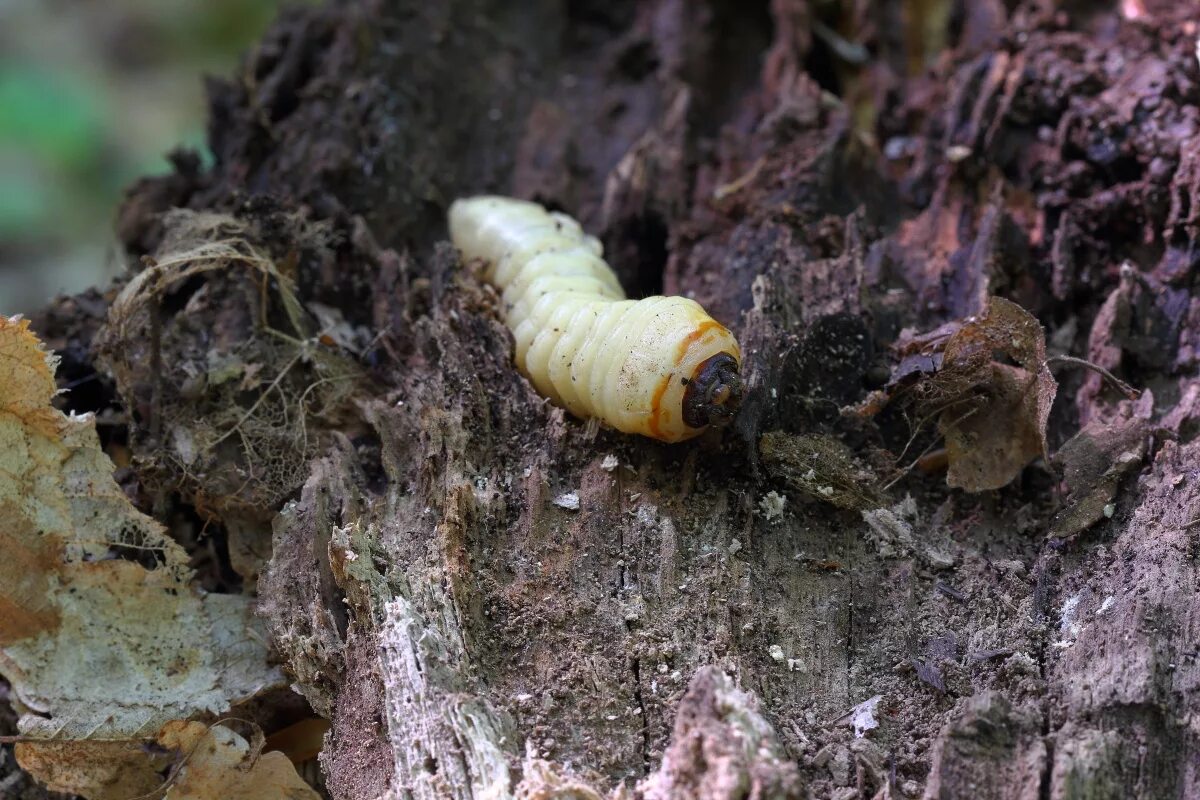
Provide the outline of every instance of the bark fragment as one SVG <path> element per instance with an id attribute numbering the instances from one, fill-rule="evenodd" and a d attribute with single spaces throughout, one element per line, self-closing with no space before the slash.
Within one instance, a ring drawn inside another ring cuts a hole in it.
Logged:
<path id="1" fill-rule="evenodd" d="M 740 690 L 720 670 L 710 667 L 697 671 L 680 703 L 671 743 L 664 755 L 661 769 L 640 785 L 639 790 L 647 800 L 673 800 L 677 799 L 719 800 L 781 798 L 798 798 L 803 795 L 796 768 L 787 758 L 769 724 L 758 714 L 752 697 Z"/>

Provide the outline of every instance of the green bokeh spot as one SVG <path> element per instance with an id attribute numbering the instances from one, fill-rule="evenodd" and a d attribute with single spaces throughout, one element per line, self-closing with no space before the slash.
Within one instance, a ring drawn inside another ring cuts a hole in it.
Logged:
<path id="1" fill-rule="evenodd" d="M 82 81 L 67 74 L 60 74 L 33 66 L 0 62 L 0 144 L 15 145 L 51 162 L 71 167 L 85 166 L 96 158 L 103 137 L 104 119 L 102 108 Z"/>
<path id="2" fill-rule="evenodd" d="M 8 183 L 0 193 L 0 239 L 16 235 L 38 224 L 49 215 L 52 205 L 50 197 L 44 186 L 39 182 L 8 176 L 4 179 Z"/>

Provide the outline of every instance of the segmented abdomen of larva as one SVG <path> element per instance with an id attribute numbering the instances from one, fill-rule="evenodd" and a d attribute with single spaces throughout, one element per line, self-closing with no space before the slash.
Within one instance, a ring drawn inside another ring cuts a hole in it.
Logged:
<path id="1" fill-rule="evenodd" d="M 505 321 L 515 337 L 515 363 L 541 393 L 582 419 L 595 417 L 621 431 L 646 435 L 665 441 L 680 441 L 700 433 L 707 423 L 687 424 L 683 406 L 689 384 L 716 356 L 727 354 L 735 376 L 741 353 L 732 334 L 689 298 L 655 296 L 636 301 L 627 300 L 614 273 L 602 257 L 602 246 L 567 215 L 547 211 L 539 204 L 502 197 L 482 196 L 456 201 L 449 211 L 450 238 L 466 260 L 480 259 L 485 265 L 485 277 L 501 291 Z"/>

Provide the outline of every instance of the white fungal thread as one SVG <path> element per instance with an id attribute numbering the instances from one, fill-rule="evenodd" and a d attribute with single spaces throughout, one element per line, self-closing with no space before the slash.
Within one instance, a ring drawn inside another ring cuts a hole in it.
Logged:
<path id="1" fill-rule="evenodd" d="M 699 304 L 687 298 L 655 296 L 636 301 L 627 300 L 615 274 L 602 257 L 602 247 L 595 237 L 585 234 L 576 220 L 531 202 L 489 195 L 457 200 L 449 210 L 450 237 L 465 259 L 484 262 L 486 279 L 501 290 L 505 322 L 516 337 L 515 363 L 541 393 L 580 418 L 597 419 L 623 432 L 636 433 L 672 443 L 693 437 L 710 424 L 721 424 L 731 419 L 742 394 L 739 347 L 731 332 L 710 317 Z"/>

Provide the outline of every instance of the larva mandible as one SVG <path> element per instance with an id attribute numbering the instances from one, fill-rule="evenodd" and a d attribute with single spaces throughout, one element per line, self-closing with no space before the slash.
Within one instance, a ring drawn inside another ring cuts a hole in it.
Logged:
<path id="1" fill-rule="evenodd" d="M 505 320 L 515 337 L 515 363 L 541 393 L 580 418 L 596 418 L 618 430 L 672 442 L 690 439 L 710 425 L 731 421 L 741 399 L 740 350 L 732 333 L 709 316 L 699 304 L 687 298 L 658 296 L 628 301 L 614 272 L 602 258 L 602 247 L 597 239 L 584 233 L 576 220 L 531 202 L 496 196 L 480 196 L 454 201 L 448 214 L 451 239 L 466 260 L 480 259 L 486 266 L 485 277 L 501 290 Z"/>

